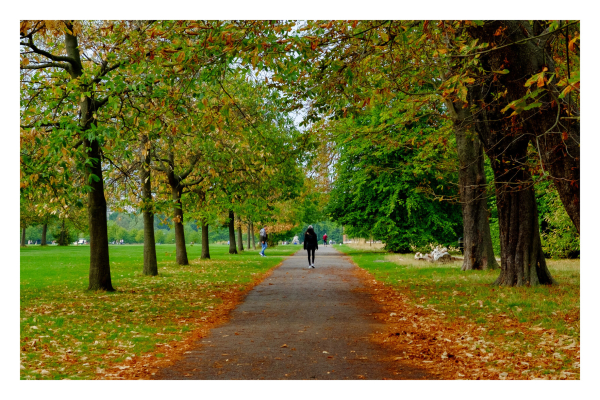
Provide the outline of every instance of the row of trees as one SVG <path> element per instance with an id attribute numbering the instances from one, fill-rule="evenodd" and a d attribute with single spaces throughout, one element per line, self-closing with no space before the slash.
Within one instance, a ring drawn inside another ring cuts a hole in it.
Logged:
<path id="1" fill-rule="evenodd" d="M 184 218 L 200 220 L 203 233 L 226 213 L 232 253 L 236 253 L 234 221 L 256 232 L 255 221 L 271 221 L 275 232 L 288 231 L 315 210 L 296 206 L 305 202 L 323 205 L 331 196 L 314 196 L 315 192 L 334 190 L 329 213 L 357 230 L 383 236 L 391 247 L 426 237 L 441 238 L 456 235 L 461 228 L 456 206 L 444 200 L 460 200 L 465 245 L 464 269 L 496 268 L 489 222 L 490 213 L 485 166 L 486 155 L 493 175 L 502 264 L 498 285 L 553 284 L 543 252 L 534 185 L 551 181 L 566 214 L 579 234 L 579 21 L 570 21 L 142 21 L 22 21 L 21 26 L 21 190 L 36 217 L 54 213 L 64 218 L 73 208 L 87 208 L 91 245 L 90 288 L 111 290 L 105 201 L 108 197 L 115 207 L 140 209 L 144 214 L 145 273 L 156 274 L 153 214 L 171 207 L 177 246 L 177 262 L 186 264 Z M 287 112 L 307 106 L 306 133 L 297 131 Z M 373 198 L 369 211 L 354 207 L 356 194 Z M 208 257 L 208 238 L 203 238 L 203 257 Z"/>
<path id="2" fill-rule="evenodd" d="M 72 220 L 60 220 L 56 218 L 49 223 L 45 225 L 46 233 L 44 242 L 44 225 L 33 225 L 26 228 L 25 244 L 30 241 L 36 243 L 40 242 L 44 245 L 55 241 L 58 245 L 67 245 L 79 239 L 90 240 L 89 230 L 80 231 L 86 225 Z M 108 242 L 118 242 L 122 239 L 125 244 L 144 244 L 144 223 L 142 215 L 118 212 L 114 212 L 109 215 L 107 224 L 108 228 Z M 171 244 L 175 242 L 175 232 L 173 228 L 173 221 L 167 216 L 154 214 L 154 236 L 156 244 Z M 300 225 L 287 231 L 273 232 L 270 239 L 272 245 L 284 241 L 291 242 L 294 236 L 298 236 L 301 241 L 309 222 L 304 223 L 300 221 Z M 321 236 L 327 232 L 329 239 L 339 243 L 342 238 L 342 227 L 336 224 L 328 221 L 312 223 L 315 230 Z M 198 220 L 188 221 L 184 224 L 184 236 L 187 243 L 200 244 L 202 239 L 201 227 Z M 226 224 L 209 227 L 208 235 L 209 243 L 225 243 L 229 241 L 228 221 Z M 241 251 L 241 244 L 247 243 L 246 248 L 257 249 L 258 236 L 255 232 L 251 232 L 249 237 L 242 227 L 242 241 L 236 236 L 237 251 Z M 62 236 L 65 241 L 60 241 Z"/>
<path id="3" fill-rule="evenodd" d="M 299 132 L 281 105 L 280 95 L 263 84 L 253 64 L 270 62 L 278 53 L 272 47 L 277 31 L 290 28 L 284 24 L 241 21 L 21 21 L 21 187 L 23 228 L 48 215 L 71 219 L 78 210 L 87 209 L 87 227 L 90 239 L 90 260 L 89 289 L 112 290 L 108 245 L 110 237 L 107 221 L 107 198 L 114 210 L 141 210 L 144 221 L 144 274 L 157 275 L 155 243 L 154 213 L 170 210 L 175 236 L 177 263 L 188 264 L 184 224 L 186 219 L 200 221 L 202 236 L 202 258 L 209 258 L 208 226 L 228 223 L 231 254 L 242 248 L 242 225 L 250 232 L 258 232 L 255 222 L 268 223 L 274 232 L 290 230 L 299 214 L 291 200 L 300 196 L 306 188 L 300 166 L 311 146 L 311 140 Z"/>
<path id="4" fill-rule="evenodd" d="M 502 265 L 497 284 L 515 286 L 555 283 L 546 266 L 541 238 L 535 186 L 550 181 L 578 235 L 580 223 L 579 206 L 580 172 L 579 143 L 579 21 L 308 21 L 296 30 L 310 43 L 310 49 L 301 46 L 289 59 L 302 65 L 300 73 L 294 68 L 283 69 L 273 77 L 274 84 L 300 101 L 310 100 L 310 120 L 321 124 L 324 129 L 342 134 L 330 136 L 341 160 L 349 160 L 351 169 L 343 162 L 337 172 L 344 178 L 337 185 L 341 207 L 332 207 L 332 216 L 351 222 L 356 229 L 368 229 L 361 218 L 344 213 L 344 206 L 360 195 L 367 195 L 365 182 L 379 181 L 380 185 L 370 185 L 371 193 L 376 193 L 392 178 L 399 189 L 390 194 L 388 203 L 374 200 L 370 204 L 371 210 L 356 209 L 358 214 L 372 212 L 380 224 L 372 228 L 378 234 L 393 238 L 415 229 L 415 219 L 397 232 L 392 221 L 408 221 L 414 216 L 433 235 L 441 237 L 457 226 L 451 210 L 434 209 L 426 200 L 409 194 L 416 187 L 434 194 L 440 201 L 447 195 L 446 186 L 457 182 L 452 176 L 445 176 L 447 163 L 434 161 L 435 168 L 429 169 L 431 154 L 424 150 L 428 146 L 437 146 L 456 155 L 458 178 L 457 192 L 461 207 L 465 245 L 464 269 L 496 268 L 489 223 L 488 185 L 484 165 L 487 156 L 493 177 Z M 453 129 L 454 141 L 449 141 L 442 126 Z M 362 186 L 350 194 L 344 185 Z M 416 210 L 426 210 L 426 217 L 420 219 Z M 384 167 L 382 171 L 366 168 L 373 165 Z M 419 182 L 408 182 L 410 172 Z M 401 190 L 405 181 L 409 190 Z M 423 125 L 436 129 L 421 129 Z"/>

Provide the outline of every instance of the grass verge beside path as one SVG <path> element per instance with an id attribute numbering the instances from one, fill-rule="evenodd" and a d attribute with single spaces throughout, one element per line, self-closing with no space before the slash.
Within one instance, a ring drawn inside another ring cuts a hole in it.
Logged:
<path id="1" fill-rule="evenodd" d="M 159 277 L 142 276 L 143 258 L 143 245 L 110 246 L 112 283 L 117 292 L 87 292 L 89 265 L 89 246 L 21 248 L 20 259 L 20 317 L 21 379 L 93 379 L 99 377 L 116 377 L 119 370 L 113 371 L 116 364 L 135 360 L 165 357 L 175 343 L 184 341 L 192 332 L 214 320 L 217 309 L 223 309 L 224 302 L 232 301 L 265 277 L 268 271 L 297 250 L 297 246 L 280 246 L 268 250 L 265 258 L 259 256 L 258 251 L 250 250 L 237 255 L 228 255 L 228 246 L 211 246 L 211 260 L 200 260 L 201 246 L 188 246 L 189 267 L 175 264 L 175 245 L 157 245 Z"/>
<path id="2" fill-rule="evenodd" d="M 406 347 L 420 342 L 420 348 L 408 353 L 406 357 L 422 362 L 424 366 L 450 364 L 457 368 L 448 368 L 443 374 L 447 378 L 450 371 L 454 377 L 468 379 L 579 379 L 580 367 L 580 284 L 579 260 L 547 260 L 549 269 L 559 285 L 515 288 L 492 286 L 500 271 L 460 271 L 461 263 L 437 264 L 414 260 L 412 255 L 396 255 L 377 250 L 359 249 L 345 245 L 335 247 L 350 256 L 354 263 L 369 273 L 379 284 L 380 301 L 396 304 L 397 309 L 412 309 L 414 315 L 402 315 L 398 312 L 385 316 L 386 322 L 397 323 L 396 332 L 381 340 Z M 382 294 L 386 290 L 382 287 L 393 290 L 386 301 Z M 412 331 L 400 327 L 408 324 Z M 424 333 L 418 341 L 419 329 Z M 424 329 L 431 325 L 428 333 Z"/>

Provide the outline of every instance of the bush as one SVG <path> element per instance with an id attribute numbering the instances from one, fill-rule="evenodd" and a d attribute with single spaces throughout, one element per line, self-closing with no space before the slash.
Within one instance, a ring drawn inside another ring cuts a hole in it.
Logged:
<path id="1" fill-rule="evenodd" d="M 141 229 L 140 230 L 139 229 L 135 235 L 135 242 L 138 243 L 143 243 L 144 241 L 144 231 L 145 230 Z"/>
<path id="2" fill-rule="evenodd" d="M 564 208 L 557 192 L 552 184 L 552 190 L 547 190 L 543 198 L 544 206 L 543 210 L 544 214 L 540 213 L 541 217 L 540 225 L 542 228 L 542 247 L 545 254 L 552 258 L 579 258 L 580 248 L 580 236 Z"/>

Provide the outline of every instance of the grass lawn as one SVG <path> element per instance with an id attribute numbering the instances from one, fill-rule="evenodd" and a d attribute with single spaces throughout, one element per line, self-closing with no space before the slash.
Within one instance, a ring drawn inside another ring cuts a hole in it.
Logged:
<path id="1" fill-rule="evenodd" d="M 537 367 L 528 368 L 528 373 L 558 375 L 563 371 L 575 371 L 565 376 L 579 376 L 580 312 L 580 260 L 547 260 L 549 269 L 559 285 L 515 288 L 491 286 L 500 271 L 460 271 L 462 262 L 438 264 L 415 260 L 412 254 L 401 255 L 387 253 L 377 249 L 357 248 L 344 245 L 337 248 L 350 256 L 357 265 L 371 273 L 375 279 L 407 296 L 416 307 L 433 310 L 448 323 L 457 326 L 470 323 L 476 324 L 481 332 L 486 332 L 480 338 L 485 343 L 490 342 L 507 353 L 543 362 Z"/>
<path id="2" fill-rule="evenodd" d="M 175 245 L 157 245 L 159 276 L 151 277 L 142 276 L 143 260 L 143 245 L 110 245 L 110 253 L 112 282 L 117 292 L 87 292 L 89 267 L 89 246 L 49 247 L 32 246 L 20 249 L 20 315 L 21 379 L 92 379 L 112 365 L 128 359 L 142 356 L 175 340 L 182 340 L 186 333 L 194 329 L 232 292 L 245 290 L 286 257 L 298 250 L 298 246 L 280 246 L 266 251 L 267 257 L 260 257 L 257 250 L 246 251 L 238 255 L 228 255 L 228 245 L 210 245 L 211 260 L 200 260 L 201 246 L 188 246 L 189 267 L 175 264 Z"/>

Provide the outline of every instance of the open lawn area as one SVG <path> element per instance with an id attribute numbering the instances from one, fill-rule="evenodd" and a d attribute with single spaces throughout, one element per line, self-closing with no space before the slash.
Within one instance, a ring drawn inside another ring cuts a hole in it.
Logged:
<path id="1" fill-rule="evenodd" d="M 110 377 L 115 364 L 142 357 L 155 358 L 164 356 L 160 349 L 167 349 L 176 341 L 182 341 L 190 331 L 201 328 L 224 302 L 234 302 L 238 294 L 250 288 L 286 257 L 298 250 L 300 246 L 281 246 L 267 249 L 265 258 L 258 256 L 258 250 L 247 251 L 237 255 L 228 255 L 228 246 L 211 245 L 211 260 L 200 260 L 201 246 L 187 246 L 190 266 L 180 266 L 175 263 L 175 245 L 157 245 L 159 276 L 153 277 L 142 276 L 143 256 L 143 245 L 110 246 L 112 284 L 117 292 L 87 292 L 89 264 L 89 246 L 49 247 L 31 246 L 20 250 L 20 317 L 21 379 L 89 379 Z"/>
<path id="2" fill-rule="evenodd" d="M 547 260 L 552 275 L 559 284 L 552 286 L 522 287 L 500 287 L 491 285 L 499 275 L 499 270 L 485 271 L 461 271 L 462 261 L 443 264 L 435 264 L 424 261 L 416 261 L 413 254 L 392 254 L 381 251 L 343 245 L 335 247 L 351 257 L 355 264 L 369 272 L 375 280 L 396 292 L 412 306 L 442 322 L 446 329 L 444 339 L 466 352 L 465 362 L 476 361 L 478 370 L 505 373 L 509 378 L 530 379 L 549 377 L 553 379 L 578 378 L 580 357 L 580 260 Z M 426 324 L 422 321 L 419 327 L 424 330 Z M 432 332 L 442 328 L 436 325 Z M 448 357 L 442 356 L 438 362 Z"/>

